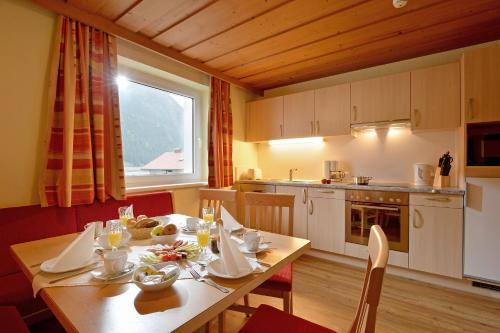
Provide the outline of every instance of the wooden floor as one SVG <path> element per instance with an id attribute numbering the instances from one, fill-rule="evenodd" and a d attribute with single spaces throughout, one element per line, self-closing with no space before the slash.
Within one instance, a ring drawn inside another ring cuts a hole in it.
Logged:
<path id="1" fill-rule="evenodd" d="M 377 317 L 377 333 L 450 332 L 500 332 L 500 301 L 468 294 L 392 276 L 386 275 Z M 348 266 L 324 261 L 310 257 L 303 257 L 294 264 L 294 314 L 337 331 L 346 333 L 354 315 L 361 289 L 364 271 Z M 245 320 L 244 314 L 226 310 L 226 319 L 225 332 L 237 332 Z M 281 309 L 280 300 L 254 295 L 250 295 L 250 301 L 253 306 L 262 303 L 273 305 Z"/>

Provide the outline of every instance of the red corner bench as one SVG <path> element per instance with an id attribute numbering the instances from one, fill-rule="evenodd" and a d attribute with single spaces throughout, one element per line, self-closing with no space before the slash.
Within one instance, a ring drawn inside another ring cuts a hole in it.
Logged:
<path id="1" fill-rule="evenodd" d="M 133 204 L 135 215 L 144 214 L 150 216 L 166 215 L 174 213 L 172 192 L 158 192 L 152 193 L 131 195 L 126 200 L 120 201 L 110 199 L 104 203 L 96 203 L 88 205 L 80 205 L 67 208 L 53 207 L 41 208 L 39 205 L 0 209 L 0 305 L 15 305 L 20 313 L 24 318 L 45 308 L 45 305 L 41 299 L 33 300 L 31 284 L 22 272 L 12 257 L 9 249 L 10 245 L 81 231 L 86 223 L 99 220 L 104 221 L 118 217 L 118 207 Z"/>

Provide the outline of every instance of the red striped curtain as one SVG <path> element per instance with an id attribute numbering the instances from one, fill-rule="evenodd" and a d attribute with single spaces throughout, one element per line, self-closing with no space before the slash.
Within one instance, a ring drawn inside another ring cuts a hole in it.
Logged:
<path id="1" fill-rule="evenodd" d="M 118 88 L 115 82 L 117 71 L 116 41 L 114 37 L 66 17 L 59 17 L 55 38 L 49 86 L 49 120 L 47 138 L 47 152 L 40 184 L 40 194 L 42 206 L 58 205 L 64 207 L 79 204 L 91 203 L 96 200 L 103 202 L 110 196 L 116 199 L 124 199 L 125 192 L 118 99 Z"/>
<path id="2" fill-rule="evenodd" d="M 230 94 L 230 84 L 214 77 L 211 77 L 211 95 L 209 115 L 209 124 L 208 135 L 209 139 L 208 152 L 208 160 L 209 172 L 208 179 L 209 187 L 214 188 L 221 188 L 233 185 L 232 139 L 232 116 Z"/>

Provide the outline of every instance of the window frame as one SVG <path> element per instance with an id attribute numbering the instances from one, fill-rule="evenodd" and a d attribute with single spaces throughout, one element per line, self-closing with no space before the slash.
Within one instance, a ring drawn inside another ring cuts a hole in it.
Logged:
<path id="1" fill-rule="evenodd" d="M 193 124 L 192 133 L 193 173 L 185 174 L 146 175 L 125 175 L 126 188 L 148 187 L 174 184 L 178 184 L 207 181 L 202 178 L 203 173 L 202 167 L 203 159 L 202 148 L 203 150 L 202 129 L 202 123 L 206 122 L 206 117 L 203 117 L 202 108 L 202 99 L 204 95 L 202 91 L 172 80 L 126 66 L 119 66 L 118 75 L 126 77 L 129 81 L 183 96 L 188 97 L 193 99 L 193 116 L 192 114 Z"/>

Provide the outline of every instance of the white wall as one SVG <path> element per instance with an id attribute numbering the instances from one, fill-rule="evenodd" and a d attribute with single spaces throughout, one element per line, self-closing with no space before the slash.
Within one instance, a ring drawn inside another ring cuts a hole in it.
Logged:
<path id="1" fill-rule="evenodd" d="M 258 144 L 258 153 L 259 165 L 263 170 L 264 178 L 287 178 L 289 168 L 299 168 L 296 178 L 309 179 L 323 179 L 323 160 L 339 160 L 341 169 L 349 171 L 354 175 L 374 176 L 374 181 L 405 182 L 413 182 L 413 163 L 425 163 L 436 166 L 441 155 L 449 150 L 452 156 L 456 156 L 456 131 L 438 131 L 412 134 L 409 129 L 398 129 L 396 130 L 379 130 L 375 133 L 364 133 L 356 137 L 347 135 L 330 138 L 326 138 L 324 143 L 318 144 L 296 144 L 273 146 L 263 143 Z M 456 184 L 455 168 L 453 168 L 452 179 L 454 184 Z"/>

